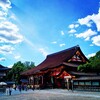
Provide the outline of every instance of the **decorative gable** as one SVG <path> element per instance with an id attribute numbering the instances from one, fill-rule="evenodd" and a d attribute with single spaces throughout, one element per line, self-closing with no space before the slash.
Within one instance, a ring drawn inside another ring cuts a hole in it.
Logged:
<path id="1" fill-rule="evenodd" d="M 80 52 L 78 50 L 73 57 L 69 60 L 67 61 L 70 62 L 86 62 L 84 58 Z"/>

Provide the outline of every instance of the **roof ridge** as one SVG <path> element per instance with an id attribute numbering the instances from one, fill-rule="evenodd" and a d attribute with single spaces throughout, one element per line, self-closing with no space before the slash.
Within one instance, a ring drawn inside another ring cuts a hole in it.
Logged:
<path id="1" fill-rule="evenodd" d="M 58 52 L 47 55 L 47 57 L 49 57 L 57 54 L 60 53 L 70 50 L 74 48 L 77 49 L 75 48 L 80 48 L 80 46 L 78 45 L 71 47 L 67 49 L 59 51 Z"/>

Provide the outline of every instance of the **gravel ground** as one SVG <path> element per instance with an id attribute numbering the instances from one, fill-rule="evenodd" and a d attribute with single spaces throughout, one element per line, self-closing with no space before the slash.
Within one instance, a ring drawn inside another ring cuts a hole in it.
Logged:
<path id="1" fill-rule="evenodd" d="M 13 91 L 11 96 L 5 95 L 0 96 L 0 100 L 100 100 L 100 92 L 90 92 L 76 91 L 73 92 L 71 91 L 60 89 L 49 89 L 47 90 L 37 90 L 33 91 L 31 90 L 24 92 L 26 91 L 22 91 L 22 93 L 18 93 L 18 91 L 16 94 L 16 90 L 14 93 Z"/>

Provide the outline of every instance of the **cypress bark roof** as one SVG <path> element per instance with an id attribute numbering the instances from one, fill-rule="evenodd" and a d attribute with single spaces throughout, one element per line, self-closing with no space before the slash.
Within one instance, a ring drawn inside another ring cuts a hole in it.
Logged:
<path id="1" fill-rule="evenodd" d="M 87 62 L 88 61 L 84 54 L 82 52 L 79 46 L 78 45 L 73 47 L 72 47 L 68 49 L 58 52 L 48 55 L 44 61 L 34 68 L 31 69 L 22 73 L 21 75 L 30 75 L 40 71 L 52 68 L 59 66 L 63 64 L 63 62 L 65 62 L 72 58 L 78 50 Z"/>

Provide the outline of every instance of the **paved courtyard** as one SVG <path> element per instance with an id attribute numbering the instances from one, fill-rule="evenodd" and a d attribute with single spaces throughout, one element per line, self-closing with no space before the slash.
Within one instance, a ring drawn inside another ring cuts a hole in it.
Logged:
<path id="1" fill-rule="evenodd" d="M 12 94 L 13 95 L 9 96 L 5 94 L 0 94 L 0 100 L 100 100 L 100 92 L 88 92 L 78 91 L 74 91 L 74 92 L 62 89 L 47 89 L 45 90 L 36 90 L 32 91 L 34 90 L 23 91 L 20 93 L 17 89 L 16 91 L 14 90 L 13 89 Z"/>

